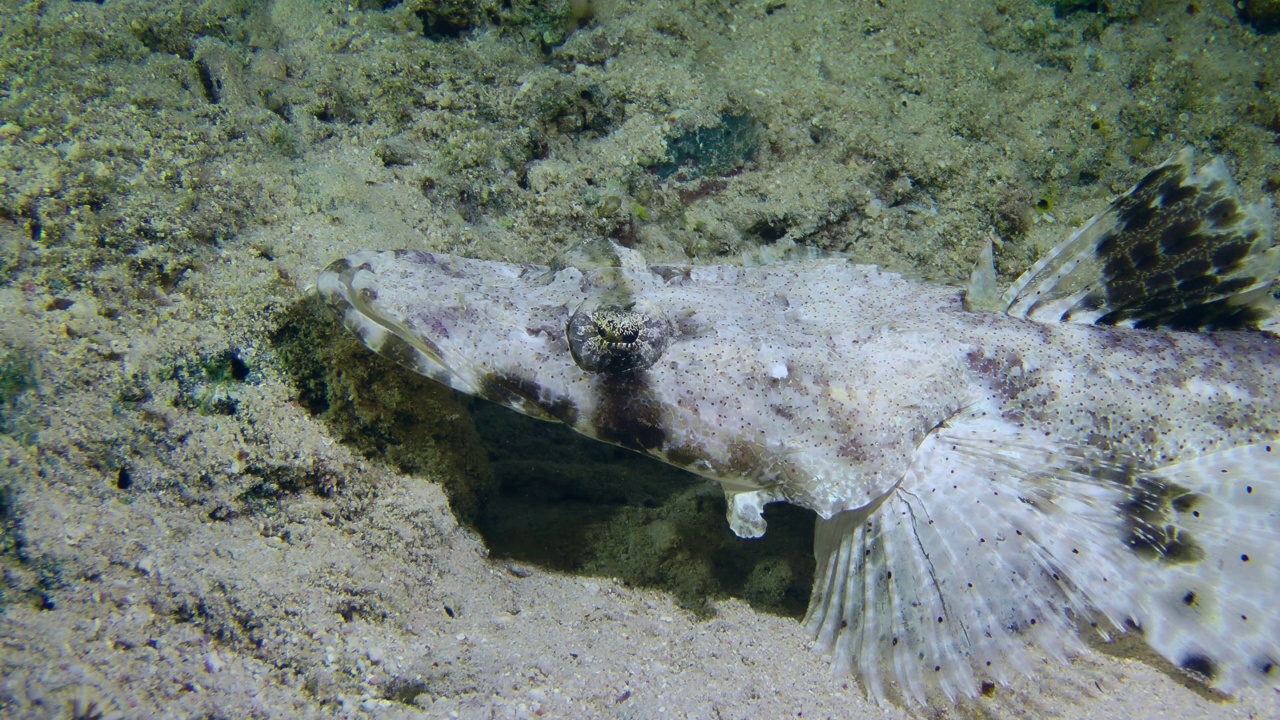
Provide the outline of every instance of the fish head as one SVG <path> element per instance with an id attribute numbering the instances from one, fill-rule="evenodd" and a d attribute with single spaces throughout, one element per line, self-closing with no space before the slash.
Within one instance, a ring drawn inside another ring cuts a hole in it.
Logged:
<path id="1" fill-rule="evenodd" d="M 574 310 L 592 292 L 583 272 L 575 267 L 558 268 L 487 261 L 420 251 L 363 251 L 332 263 L 321 275 L 316 286 L 323 299 L 341 314 L 344 325 L 371 349 L 409 369 L 462 392 L 494 401 L 541 420 L 576 423 L 577 402 L 590 378 L 576 364 L 565 334 Z"/>
<path id="2" fill-rule="evenodd" d="M 647 266 L 635 252 L 608 243 L 603 258 L 581 253 L 543 265 L 521 265 L 415 251 L 361 252 L 334 263 L 319 277 L 318 292 L 341 313 L 345 324 L 373 350 L 457 390 L 488 399 L 535 418 L 565 423 L 584 435 L 640 452 L 720 482 L 728 494 L 763 493 L 740 501 L 747 507 L 783 499 L 827 515 L 872 503 L 899 480 L 923 434 L 957 407 L 964 374 L 940 370 L 932 364 L 937 344 L 932 338 L 871 332 L 860 325 L 862 314 L 879 322 L 890 316 L 895 276 L 841 261 L 772 268 L 731 266 Z M 900 395 L 884 388 L 911 388 Z"/>

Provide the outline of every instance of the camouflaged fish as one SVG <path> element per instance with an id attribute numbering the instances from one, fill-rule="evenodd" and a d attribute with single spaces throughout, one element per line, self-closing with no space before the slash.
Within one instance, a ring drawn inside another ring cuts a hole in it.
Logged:
<path id="1" fill-rule="evenodd" d="M 361 252 L 333 263 L 318 279 L 319 292 L 371 349 L 444 384 L 679 466 L 720 483 L 728 498 L 728 523 L 743 538 L 764 534 L 763 505 L 781 500 L 815 510 L 817 571 L 805 626 L 841 671 L 854 671 L 872 698 L 922 702 L 977 694 L 982 684 L 1029 670 L 1029 644 L 1063 659 L 1083 646 L 1078 632 L 1140 631 L 1146 642 L 1186 672 L 1223 691 L 1280 683 L 1280 345 L 1272 289 L 1280 267 L 1268 202 L 1242 205 L 1221 160 L 1195 171 L 1189 149 L 1156 168 L 996 297 L 988 248 L 967 294 L 837 259 L 759 266 L 648 266 L 636 252 L 601 241 L 548 266 L 491 262 L 417 251 Z"/>

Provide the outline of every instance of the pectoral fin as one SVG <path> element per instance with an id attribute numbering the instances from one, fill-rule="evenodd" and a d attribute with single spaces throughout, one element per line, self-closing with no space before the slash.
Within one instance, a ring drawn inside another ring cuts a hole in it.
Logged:
<path id="1" fill-rule="evenodd" d="M 1156 492 L 1145 492 L 1133 505 L 1131 546 L 1146 555 L 1143 612 L 1139 620 L 1146 641 L 1169 660 L 1213 687 L 1230 693 L 1245 684 L 1280 684 L 1280 612 L 1276 599 L 1280 591 L 1280 444 L 1262 443 L 1209 454 L 1193 460 L 1164 467 L 1142 479 Z"/>
<path id="2" fill-rule="evenodd" d="M 923 442 L 901 484 L 875 503 L 819 522 L 815 538 L 817 573 L 805 626 L 842 670 L 857 670 L 872 698 L 898 697 L 922 703 L 938 691 L 950 698 L 977 695 L 983 680 L 1004 681 L 1011 673 L 1027 671 L 1029 643 L 1060 659 L 1081 649 L 1076 623 L 1093 622 L 1104 633 L 1134 624 L 1143 628 L 1151 645 L 1179 666 L 1226 690 L 1247 682 L 1276 682 L 1280 616 L 1271 600 L 1279 589 L 1280 567 L 1274 554 L 1280 511 L 1280 461 L 1262 445 L 1234 450 L 1148 473 L 1124 458 L 1107 456 L 1094 449 L 1058 445 L 1025 434 L 995 419 L 967 417 L 936 430 Z M 1249 479 L 1219 481 L 1251 466 Z"/>
<path id="3" fill-rule="evenodd" d="M 746 491 L 724 488 L 727 506 L 726 515 L 731 529 L 739 538 L 758 538 L 765 534 L 767 524 L 763 516 L 763 509 L 766 504 L 783 500 L 783 496 L 777 489 L 765 489 Z"/>

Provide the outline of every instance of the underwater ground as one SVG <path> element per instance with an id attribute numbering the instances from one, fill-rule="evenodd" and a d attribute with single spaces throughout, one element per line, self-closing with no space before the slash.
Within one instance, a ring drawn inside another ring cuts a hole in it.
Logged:
<path id="1" fill-rule="evenodd" d="M 0 716 L 20 718 L 537 717 L 585 718 L 1136 717 L 1280 717 L 1280 697 L 1267 689 L 1227 699 L 1203 691 L 1128 638 L 1062 665 L 1047 659 L 1034 675 L 953 708 L 881 709 L 867 703 L 855 678 L 832 678 L 827 658 L 811 653 L 799 627 L 812 573 L 810 516 L 778 507 L 765 541 L 739 541 L 727 530 L 719 491 L 698 479 L 448 392 L 365 351 L 314 298 L 313 279 L 329 261 L 359 249 L 408 247 L 538 263 L 581 240 L 606 235 L 660 262 L 773 262 L 813 252 L 839 253 L 938 282 L 960 284 L 991 232 L 1002 279 L 1009 280 L 1153 165 L 1187 144 L 1226 159 L 1247 199 L 1276 195 L 1280 173 L 1280 4 L 1266 0 L 858 0 L 545 0 L 99 0 L 3 1 L 0 12 Z"/>

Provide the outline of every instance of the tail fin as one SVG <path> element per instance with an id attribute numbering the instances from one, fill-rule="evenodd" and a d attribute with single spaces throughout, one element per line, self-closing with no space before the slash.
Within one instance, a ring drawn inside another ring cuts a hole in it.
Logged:
<path id="1" fill-rule="evenodd" d="M 1091 449 L 1055 446 L 988 419 L 965 419 L 926 438 L 901 484 L 870 509 L 849 511 L 819 522 L 815 542 L 818 570 L 805 624 L 820 648 L 833 651 L 837 671 L 859 673 L 869 696 L 882 701 L 891 696 L 922 703 L 939 691 L 951 699 L 978 694 L 982 680 L 1001 681 L 1028 668 L 1029 643 L 1062 660 L 1082 647 L 1076 623 L 1090 622 L 1104 635 L 1132 623 L 1142 628 L 1152 646 L 1178 665 L 1226 691 L 1251 682 L 1277 683 L 1280 636 L 1280 611 L 1270 601 L 1280 589 L 1280 542 L 1280 455 L 1259 446 L 1240 448 L 1146 474 Z M 1223 476 L 1245 473 L 1254 479 L 1222 482 Z"/>

